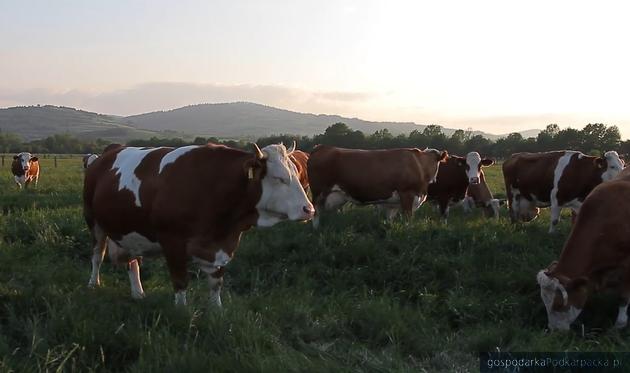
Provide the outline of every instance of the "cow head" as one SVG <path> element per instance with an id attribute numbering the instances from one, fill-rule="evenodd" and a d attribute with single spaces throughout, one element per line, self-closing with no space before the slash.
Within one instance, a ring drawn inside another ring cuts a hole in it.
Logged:
<path id="1" fill-rule="evenodd" d="M 23 152 L 14 156 L 13 159 L 18 162 L 25 173 L 27 173 L 31 167 L 31 163 L 34 162 L 38 161 L 38 157 L 33 157 L 31 153 L 27 152 Z"/>
<path id="2" fill-rule="evenodd" d="M 595 159 L 595 163 L 598 168 L 604 170 L 601 177 L 603 181 L 608 181 L 614 178 L 623 170 L 624 166 L 624 162 L 620 158 L 616 151 L 607 151 L 603 157 L 599 157 Z"/>
<path id="3" fill-rule="evenodd" d="M 540 287 L 541 296 L 547 312 L 548 320 L 548 327 L 553 330 L 569 330 L 570 326 L 580 314 L 586 301 L 588 294 L 588 278 L 582 277 L 571 280 L 563 276 L 555 276 L 550 274 L 552 269 L 557 264 L 554 261 L 548 269 L 539 271 L 537 275 L 537 281 Z"/>
<path id="4" fill-rule="evenodd" d="M 445 150 L 441 152 L 436 149 L 432 149 L 426 148 L 422 151 L 421 156 L 427 157 L 428 162 L 423 162 L 423 168 L 427 175 L 430 175 L 431 179 L 427 181 L 430 183 L 436 182 L 440 163 L 445 163 L 448 159 L 448 152 Z"/>
<path id="5" fill-rule="evenodd" d="M 259 213 L 257 225 L 262 226 L 271 226 L 282 220 L 294 220 L 299 221 L 312 219 L 315 211 L 300 183 L 297 169 L 289 157 L 295 149 L 295 142 L 288 151 L 283 144 L 269 145 L 260 150 L 256 144 L 256 163 L 264 163 L 266 171 L 261 179 L 262 193 L 256 207 Z"/>
<path id="6" fill-rule="evenodd" d="M 493 164 L 494 160 L 486 158 L 482 159 L 478 152 L 469 152 L 466 157 L 466 171 L 469 183 L 475 185 L 480 183 L 480 174 L 482 166 L 489 166 Z"/>
<path id="7" fill-rule="evenodd" d="M 88 154 L 83 157 L 83 164 L 84 168 L 86 168 L 92 164 L 98 157 L 98 155 L 96 154 Z"/>

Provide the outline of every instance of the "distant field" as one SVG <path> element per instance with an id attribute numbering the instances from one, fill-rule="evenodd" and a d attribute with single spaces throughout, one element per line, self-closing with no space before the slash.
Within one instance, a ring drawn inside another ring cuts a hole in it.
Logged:
<path id="1" fill-rule="evenodd" d="M 546 317 L 535 278 L 536 272 L 557 258 L 569 230 L 569 218 L 562 221 L 557 235 L 548 235 L 548 212 L 529 225 L 510 225 L 505 208 L 499 221 L 484 219 L 479 211 L 469 216 L 453 208 L 448 225 L 444 225 L 430 206 L 423 206 L 410 223 L 387 223 L 370 208 L 347 208 L 343 214 L 324 216 L 322 230 L 314 232 L 309 224 L 285 223 L 269 229 L 254 229 L 246 233 L 234 261 L 227 268 L 222 311 L 207 306 L 207 283 L 195 268 L 187 308 L 173 306 L 173 293 L 163 260 L 145 261 L 142 274 L 148 297 L 141 301 L 131 300 L 126 270 L 112 267 L 107 258 L 102 270 L 103 288 L 88 290 L 91 248 L 81 212 L 82 165 L 79 158 L 61 160 L 55 170 L 52 159 L 41 159 L 41 179 L 37 190 L 17 191 L 7 165 L 0 169 L 0 205 L 3 212 L 0 221 L 0 371 L 128 371 L 132 372 L 193 371 L 325 371 L 477 371 L 478 351 L 630 351 L 629 332 L 611 330 L 617 311 L 616 297 L 605 293 L 590 300 L 571 333 L 545 333 Z M 487 179 L 496 196 L 505 197 L 499 165 L 486 170 Z"/>

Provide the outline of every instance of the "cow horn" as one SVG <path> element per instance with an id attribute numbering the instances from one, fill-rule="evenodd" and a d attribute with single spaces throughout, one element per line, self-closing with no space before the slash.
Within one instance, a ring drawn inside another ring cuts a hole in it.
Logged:
<path id="1" fill-rule="evenodd" d="M 256 158 L 261 160 L 266 158 L 265 154 L 264 154 L 256 143 L 253 143 L 255 150 L 256 154 Z"/>
<path id="2" fill-rule="evenodd" d="M 287 151 L 289 155 L 295 151 L 296 147 L 296 142 L 294 139 L 293 142 L 291 146 Z"/>

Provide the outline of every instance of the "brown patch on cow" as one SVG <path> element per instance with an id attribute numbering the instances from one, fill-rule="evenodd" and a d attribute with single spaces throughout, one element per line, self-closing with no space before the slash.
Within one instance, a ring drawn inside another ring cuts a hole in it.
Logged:
<path id="1" fill-rule="evenodd" d="M 606 170 L 608 165 L 606 159 L 600 157 L 596 157 L 583 155 L 581 157 L 576 154 L 571 157 L 570 163 L 565 169 L 559 181 L 557 197 L 560 206 L 561 205 L 575 199 L 583 201 L 590 192 L 598 185 L 602 183 L 602 175 Z"/>
<path id="2" fill-rule="evenodd" d="M 437 202 L 442 216 L 446 216 L 449 203 L 461 201 L 465 196 L 469 183 L 466 171 L 467 167 L 466 158 L 454 155 L 450 155 L 448 160 L 440 164 L 436 180 L 436 182 L 429 185 L 428 190 L 428 198 Z"/>
<path id="3" fill-rule="evenodd" d="M 308 161 L 309 157 L 308 153 L 299 150 L 295 150 L 289 155 L 290 159 L 296 167 L 299 177 L 299 181 L 305 191 L 309 186 L 309 182 L 307 168 Z"/>
<path id="4" fill-rule="evenodd" d="M 360 203 L 378 203 L 392 197 L 393 193 L 397 192 L 400 198 L 400 205 L 405 215 L 410 216 L 412 211 L 414 196 L 423 196 L 427 194 L 429 183 L 436 175 L 438 163 L 447 159 L 449 153 L 430 150 L 426 151 L 410 148 L 378 150 L 360 150 L 340 148 L 323 145 L 317 145 L 311 154 L 307 167 L 314 202 L 321 210 L 333 187 L 337 186 L 354 200 Z"/>
<path id="5" fill-rule="evenodd" d="M 212 261 L 216 252 L 222 250 L 231 256 L 238 245 L 241 233 L 256 224 L 258 216 L 256 205 L 262 193 L 261 181 L 266 172 L 265 161 L 248 152 L 219 145 L 206 145 L 186 153 L 177 159 L 177 167 L 167 167 L 158 175 L 160 160 L 173 148 L 159 148 L 147 154 L 134 171 L 141 183 L 139 191 L 141 206 L 136 206 L 134 194 L 126 189 L 118 190 L 120 176 L 112 169 L 115 159 L 125 147 L 120 147 L 104 152 L 99 162 L 95 163 L 86 170 L 83 195 L 84 201 L 84 215 L 89 228 L 94 232 L 96 223 L 113 240 L 119 240 L 128 233 L 135 232 L 160 245 L 167 262 L 175 290 L 185 289 L 188 280 L 187 269 L 188 257 L 192 255 Z M 255 168 L 254 178 L 249 180 L 247 171 L 250 166 Z"/>

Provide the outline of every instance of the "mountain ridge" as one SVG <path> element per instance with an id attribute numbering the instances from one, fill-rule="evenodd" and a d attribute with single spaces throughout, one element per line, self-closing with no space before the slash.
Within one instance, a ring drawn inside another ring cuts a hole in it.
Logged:
<path id="1" fill-rule="evenodd" d="M 304 135 L 312 136 L 323 132 L 330 125 L 337 122 L 343 122 L 355 130 L 370 134 L 378 130 L 387 129 L 394 135 L 423 130 L 428 126 L 411 122 L 371 121 L 332 114 L 323 114 L 303 113 L 250 102 L 231 102 L 195 104 L 169 110 L 163 110 L 128 116 L 120 116 L 97 113 L 69 107 L 48 105 L 22 106 L 0 109 L 0 130 L 16 133 L 28 141 L 46 137 L 56 133 L 69 133 L 81 138 L 94 138 L 99 137 L 114 141 L 125 141 L 138 138 L 159 137 L 183 137 L 188 138 L 196 136 L 252 140 L 266 136 L 283 134 Z M 494 140 L 506 135 L 496 135 L 478 131 L 471 131 L 474 135 L 479 134 L 490 139 Z M 535 136 L 539 130 L 522 131 L 524 137 Z M 444 133 L 449 136 L 457 129 L 441 127 Z"/>

